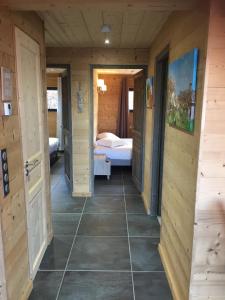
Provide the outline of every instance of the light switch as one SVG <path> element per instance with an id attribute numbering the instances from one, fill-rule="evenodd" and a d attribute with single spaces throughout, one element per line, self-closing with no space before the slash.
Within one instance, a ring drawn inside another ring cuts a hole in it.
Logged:
<path id="1" fill-rule="evenodd" d="M 2 179 L 3 192 L 3 196 L 6 197 L 9 193 L 10 189 L 9 188 L 9 179 L 8 168 L 7 153 L 6 149 L 2 149 L 1 151 L 0 149 L 1 161 L 1 175 L 3 176 L 0 176 Z"/>
<path id="2" fill-rule="evenodd" d="M 11 116 L 12 114 L 12 106 L 11 102 L 5 102 L 3 103 L 4 109 L 4 115 L 7 116 Z"/>

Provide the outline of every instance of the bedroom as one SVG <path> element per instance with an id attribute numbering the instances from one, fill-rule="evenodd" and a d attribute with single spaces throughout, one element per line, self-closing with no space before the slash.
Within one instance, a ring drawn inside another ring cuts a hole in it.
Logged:
<path id="1" fill-rule="evenodd" d="M 112 179 L 112 175 L 117 173 L 121 170 L 132 174 L 133 179 L 139 192 L 142 192 L 142 162 L 143 152 L 140 151 L 143 140 L 143 135 L 144 129 L 140 125 L 140 120 L 144 118 L 145 90 L 144 92 L 145 73 L 141 65 L 118 69 L 115 65 L 110 68 L 98 67 L 93 67 L 93 122 L 94 164 L 93 168 L 94 180 L 94 186 L 101 178 L 107 186 Z"/>

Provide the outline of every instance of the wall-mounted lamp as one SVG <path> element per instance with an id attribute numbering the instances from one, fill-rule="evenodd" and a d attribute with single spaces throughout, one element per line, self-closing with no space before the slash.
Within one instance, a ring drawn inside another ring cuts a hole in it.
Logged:
<path id="1" fill-rule="evenodd" d="M 107 91 L 107 87 L 106 84 L 105 84 L 103 79 L 98 79 L 97 83 L 97 87 L 98 93 L 103 93 Z"/>

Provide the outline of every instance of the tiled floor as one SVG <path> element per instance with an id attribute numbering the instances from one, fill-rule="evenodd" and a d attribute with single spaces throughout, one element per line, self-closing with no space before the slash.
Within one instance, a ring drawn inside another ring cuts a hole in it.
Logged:
<path id="1" fill-rule="evenodd" d="M 113 168 L 111 180 L 107 181 L 105 177 L 95 179 L 95 195 L 91 199 L 81 198 L 71 198 L 63 174 L 63 158 L 52 167 L 52 205 L 54 237 L 46 252 L 34 282 L 34 288 L 29 300 L 53 300 L 57 299 L 64 300 L 161 300 L 168 300 L 172 299 L 157 249 L 159 238 L 159 225 L 156 219 L 145 215 L 143 204 L 140 196 L 132 183 L 130 170 L 126 168 Z"/>

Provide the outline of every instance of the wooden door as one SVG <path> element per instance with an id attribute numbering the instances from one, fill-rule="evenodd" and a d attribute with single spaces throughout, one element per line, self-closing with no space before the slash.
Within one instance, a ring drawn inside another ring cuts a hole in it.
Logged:
<path id="1" fill-rule="evenodd" d="M 139 191 L 141 192 L 143 188 L 143 164 L 144 142 L 144 130 L 145 108 L 145 84 L 146 78 L 143 70 L 135 75 L 134 82 L 134 100 L 133 123 L 133 151 L 132 170 L 132 174 L 134 182 Z"/>
<path id="2" fill-rule="evenodd" d="M 20 118 L 22 137 L 22 144 L 24 167 L 24 175 L 25 193 L 27 213 L 28 239 L 30 274 L 31 278 L 34 278 L 39 266 L 47 245 L 46 208 L 44 170 L 44 143 L 43 134 L 42 103 L 42 90 L 40 64 L 40 48 L 38 44 L 23 32 L 16 28 L 16 51 L 17 73 L 17 78 L 19 102 Z"/>
<path id="3" fill-rule="evenodd" d="M 62 121 L 63 125 L 64 145 L 64 162 L 65 174 L 67 178 L 70 183 L 71 186 L 72 182 L 71 183 L 72 176 L 72 132 L 71 111 L 71 107 L 70 86 L 70 76 L 68 70 L 67 71 L 63 76 L 62 79 Z"/>

